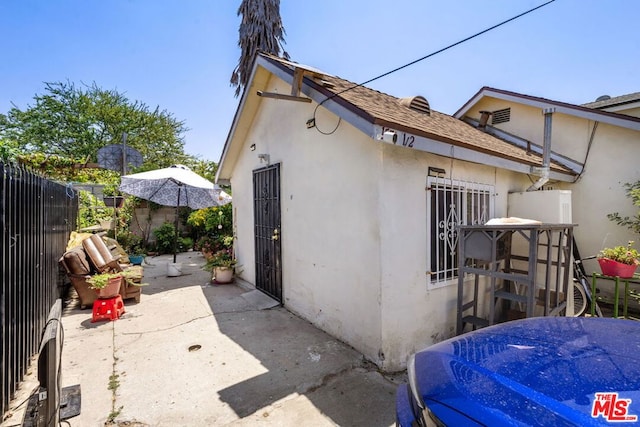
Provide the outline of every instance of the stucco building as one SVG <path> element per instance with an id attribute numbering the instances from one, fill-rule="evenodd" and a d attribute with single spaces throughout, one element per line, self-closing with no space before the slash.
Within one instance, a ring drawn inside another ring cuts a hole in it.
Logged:
<path id="1" fill-rule="evenodd" d="M 543 153 L 491 134 L 486 129 L 431 109 L 427 99 L 418 96 L 401 100 L 306 66 L 263 54 L 258 56 L 250 80 L 241 99 L 220 162 L 216 181 L 233 186 L 235 249 L 244 279 L 282 302 L 289 309 L 357 349 L 385 370 L 402 369 L 410 353 L 455 334 L 457 281 L 455 228 L 457 224 L 482 224 L 490 218 L 508 216 L 508 193 L 525 191 L 543 178 L 560 187 L 569 189 L 582 172 L 578 166 L 553 153 L 545 164 Z M 459 112 L 461 117 L 476 117 L 481 110 L 504 108 L 500 102 L 482 98 Z M 539 141 L 538 121 L 530 125 L 529 139 Z M 625 128 L 619 132 L 637 132 Z"/>

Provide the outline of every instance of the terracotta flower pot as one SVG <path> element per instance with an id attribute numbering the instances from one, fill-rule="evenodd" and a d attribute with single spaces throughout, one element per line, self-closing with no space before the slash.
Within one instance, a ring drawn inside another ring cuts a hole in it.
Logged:
<path id="1" fill-rule="evenodd" d="M 119 294 L 121 285 L 122 283 L 123 277 L 119 276 L 117 277 L 109 278 L 107 286 L 101 289 L 98 289 L 99 298 L 111 298 L 116 296 Z"/>
<path id="2" fill-rule="evenodd" d="M 629 278 L 633 277 L 637 267 L 635 264 L 626 264 L 606 258 L 599 258 L 598 261 L 603 275 L 615 277 L 625 278 Z"/>

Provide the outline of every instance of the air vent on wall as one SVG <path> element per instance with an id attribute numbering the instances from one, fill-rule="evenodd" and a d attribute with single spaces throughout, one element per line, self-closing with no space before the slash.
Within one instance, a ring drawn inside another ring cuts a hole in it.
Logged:
<path id="1" fill-rule="evenodd" d="M 402 98 L 400 101 L 401 104 L 415 111 L 425 114 L 430 115 L 431 110 L 428 101 L 424 97 L 420 96 L 415 96 L 408 98 Z"/>
<path id="2" fill-rule="evenodd" d="M 505 108 L 507 109 L 497 110 L 492 113 L 492 124 L 498 124 L 508 122 L 510 121 L 510 108 Z"/>

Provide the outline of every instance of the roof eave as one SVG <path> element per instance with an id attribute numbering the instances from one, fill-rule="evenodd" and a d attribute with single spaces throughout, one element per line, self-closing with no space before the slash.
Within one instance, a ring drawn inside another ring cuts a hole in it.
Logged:
<path id="1" fill-rule="evenodd" d="M 492 166 L 526 174 L 531 174 L 534 167 L 538 166 L 535 161 L 528 162 L 503 156 L 497 156 L 491 153 L 480 151 L 475 147 L 467 147 L 457 142 L 435 135 L 420 132 L 399 124 L 378 119 L 320 85 L 310 78 L 305 77 L 302 82 L 300 92 L 350 124 L 374 140 L 382 131 L 383 126 L 406 132 L 413 135 L 416 139 L 415 149 L 429 153 Z M 241 142 L 245 138 L 254 116 L 261 102 L 261 98 L 255 92 L 265 89 L 271 74 L 289 84 L 293 83 L 293 69 L 262 55 L 258 55 L 252 71 L 249 87 L 245 89 L 234 117 L 231 128 L 223 149 L 215 182 L 229 183 L 233 170 L 241 149 Z M 561 181 L 572 182 L 575 176 L 569 172 L 565 173 L 551 170 L 550 178 Z M 482 89 L 476 96 L 482 98 Z"/>
<path id="2" fill-rule="evenodd" d="M 640 131 L 640 118 L 580 106 L 556 101 L 549 100 L 487 87 L 483 87 L 453 115 L 455 118 L 462 119 L 474 105 L 478 103 L 483 97 L 490 97 L 531 106 L 542 109 L 553 108 L 556 112 L 625 128 Z"/>
<path id="3" fill-rule="evenodd" d="M 254 115 L 260 104 L 261 98 L 257 96 L 256 92 L 265 88 L 269 78 L 268 68 L 262 56 L 257 55 L 249 81 L 249 85 L 243 92 L 233 119 L 220 159 L 215 179 L 215 183 L 230 184 L 231 174 L 237 160 L 241 147 L 237 140 L 244 140 Z M 249 116 L 244 113 L 251 112 Z"/>
<path id="4" fill-rule="evenodd" d="M 532 159 L 529 163 L 524 161 L 506 156 L 497 156 L 491 153 L 478 150 L 477 147 L 467 147 L 453 141 L 438 138 L 421 134 L 412 133 L 413 139 L 411 149 L 426 152 L 437 155 L 503 169 L 530 175 L 535 175 L 534 170 L 540 167 L 540 162 Z M 549 178 L 559 181 L 568 182 L 574 182 L 576 175 L 569 171 L 564 172 L 552 169 L 549 172 Z M 399 130 L 393 123 L 383 122 L 379 122 L 373 126 L 371 134 L 378 135 L 387 129 Z M 402 138 L 398 137 L 399 142 L 391 145 L 401 145 Z"/>
<path id="5" fill-rule="evenodd" d="M 245 89 L 237 109 L 226 141 L 222 152 L 216 177 L 216 182 L 226 184 L 230 182 L 231 174 L 236 162 L 240 150 L 238 140 L 242 140 L 246 135 L 247 127 L 253 120 L 253 115 L 260 104 L 262 98 L 255 93 L 259 90 L 264 90 L 271 74 L 275 76 L 289 84 L 293 84 L 293 70 L 278 62 L 271 60 L 266 56 L 258 54 L 256 58 L 250 79 L 250 87 Z M 317 103 L 322 103 L 323 107 L 340 117 L 366 134 L 370 133 L 373 119 L 370 115 L 319 85 L 306 76 L 299 91 Z M 245 114 L 250 108 L 253 112 L 249 118 Z M 261 77 L 260 81 L 256 83 L 256 79 Z M 260 71 L 264 69 L 264 74 Z"/>

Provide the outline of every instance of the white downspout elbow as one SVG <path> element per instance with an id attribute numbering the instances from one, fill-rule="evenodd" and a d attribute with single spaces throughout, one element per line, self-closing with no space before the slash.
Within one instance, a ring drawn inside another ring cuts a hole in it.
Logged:
<path id="1" fill-rule="evenodd" d="M 539 179 L 535 182 L 529 187 L 528 187 L 526 191 L 536 191 L 538 190 L 545 184 L 549 181 L 549 168 L 545 168 L 542 170 L 542 174 Z"/>

